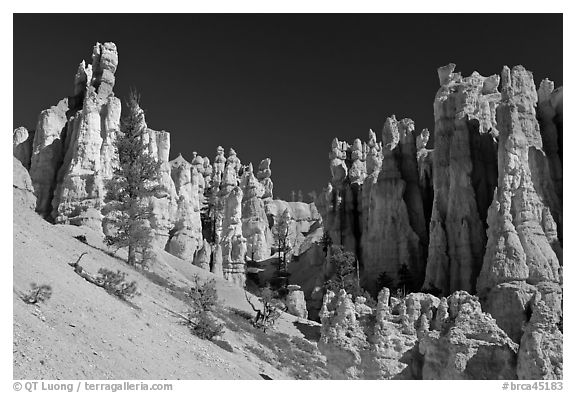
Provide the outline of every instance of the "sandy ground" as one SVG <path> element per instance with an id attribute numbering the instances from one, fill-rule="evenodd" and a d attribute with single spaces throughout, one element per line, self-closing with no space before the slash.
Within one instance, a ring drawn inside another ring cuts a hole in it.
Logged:
<path id="1" fill-rule="evenodd" d="M 226 329 L 222 339 L 232 346 L 233 352 L 224 349 L 214 343 L 197 338 L 165 308 L 180 312 L 186 310 L 186 304 L 170 294 L 168 289 L 153 282 L 120 260 L 104 253 L 101 237 L 85 228 L 51 225 L 29 210 L 14 205 L 13 232 L 13 308 L 14 312 L 13 375 L 14 379 L 263 379 L 261 373 L 273 379 L 292 378 L 291 374 L 262 360 L 246 347 L 259 345 L 249 333 L 238 329 Z M 136 280 L 141 295 L 133 299 L 132 305 L 122 301 L 80 277 L 68 264 L 75 261 L 82 252 L 89 252 L 82 258 L 81 267 L 95 275 L 100 267 L 127 272 L 129 280 Z M 195 273 L 206 279 L 214 275 L 161 251 L 157 262 L 153 267 L 154 272 L 181 287 L 190 286 L 190 279 Z M 222 279 L 217 279 L 217 287 L 221 303 L 227 308 L 233 308 L 251 312 L 251 308 L 245 300 L 243 290 Z M 317 329 L 317 324 L 284 314 L 276 327 L 277 331 L 292 337 L 304 337 L 302 328 Z M 28 292 L 31 283 L 51 285 L 53 293 L 50 299 L 39 305 L 25 304 L 20 294 Z M 87 245 L 74 238 L 77 234 L 84 234 L 88 241 Z"/>

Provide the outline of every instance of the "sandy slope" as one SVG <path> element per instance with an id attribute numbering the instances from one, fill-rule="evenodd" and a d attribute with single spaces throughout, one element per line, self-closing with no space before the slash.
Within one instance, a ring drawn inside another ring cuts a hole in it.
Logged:
<path id="1" fill-rule="evenodd" d="M 261 372 L 274 379 L 291 378 L 287 372 L 278 370 L 246 349 L 247 345 L 258 346 L 248 332 L 227 330 L 223 337 L 234 349 L 231 353 L 215 344 L 195 337 L 165 308 L 177 311 L 185 311 L 185 304 L 170 294 L 169 290 L 154 283 L 119 260 L 97 249 L 103 247 L 99 236 L 83 228 L 50 225 L 28 209 L 14 206 L 13 255 L 14 316 L 13 375 L 15 379 L 262 379 Z M 95 275 L 100 267 L 127 272 L 130 280 L 136 280 L 142 294 L 133 301 L 135 307 L 114 297 L 78 276 L 69 265 L 84 251 L 88 252 L 80 264 L 89 272 Z M 168 278 L 178 286 L 188 286 L 190 277 L 195 274 L 209 279 L 212 275 L 166 253 L 162 253 L 153 269 L 158 274 Z M 250 311 L 242 290 L 223 280 L 218 280 L 217 286 L 221 302 L 228 307 Z M 53 296 L 39 306 L 25 304 L 19 294 L 28 291 L 31 282 L 52 285 Z M 304 337 L 296 326 L 303 326 L 295 317 L 284 315 L 278 326 L 279 331 L 293 337 Z M 82 232 L 88 239 L 88 246 L 72 237 Z M 314 324 L 306 323 L 311 328 L 318 328 Z"/>

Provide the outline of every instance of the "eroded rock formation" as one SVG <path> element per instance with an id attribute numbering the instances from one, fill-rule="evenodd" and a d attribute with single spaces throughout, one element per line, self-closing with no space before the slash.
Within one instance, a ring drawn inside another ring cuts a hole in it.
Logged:
<path id="1" fill-rule="evenodd" d="M 362 230 L 362 257 L 363 266 L 362 281 L 365 288 L 374 290 L 378 276 L 383 273 L 394 279 L 398 279 L 398 273 L 404 263 L 415 278 L 422 277 L 425 267 L 425 247 L 427 243 L 427 235 L 422 198 L 419 185 L 419 176 L 416 155 L 416 145 L 413 122 L 408 118 L 398 122 L 393 115 L 386 120 L 382 134 L 382 164 L 377 176 L 373 173 L 369 178 L 373 181 L 372 186 L 364 190 L 362 210 L 365 226 Z M 419 286 L 422 282 L 416 282 L 415 287 Z"/>
<path id="2" fill-rule="evenodd" d="M 24 127 L 19 127 L 13 130 L 13 156 L 19 160 L 26 170 L 30 169 L 32 153 L 33 142 L 34 136 L 34 131 L 30 132 Z"/>
<path id="3" fill-rule="evenodd" d="M 119 126 L 121 111 L 121 101 L 113 95 L 113 89 L 115 81 L 114 75 L 118 64 L 117 47 L 113 43 L 95 44 L 92 56 L 92 64 L 87 67 L 81 62 L 75 80 L 75 94 L 69 103 L 64 150 L 63 162 L 57 173 L 56 186 L 52 201 L 52 215 L 56 222 L 88 225 L 97 230 L 101 230 L 101 218 L 100 211 L 104 205 L 105 183 L 112 175 L 115 157 L 114 142 Z"/>
<path id="4" fill-rule="evenodd" d="M 205 181 L 196 168 L 189 163 L 180 155 L 175 159 L 170 162 L 170 173 L 175 186 L 176 192 L 178 197 L 177 202 L 177 211 L 174 225 L 171 231 L 167 249 L 172 254 L 190 262 L 194 261 L 194 257 L 198 250 L 204 246 L 202 236 L 200 210 L 200 202 L 199 185 Z M 205 261 L 197 262 L 200 265 L 204 265 Z"/>
<path id="5" fill-rule="evenodd" d="M 251 261 L 259 261 L 267 258 L 270 256 L 272 244 L 272 236 L 266 214 L 263 198 L 266 193 L 266 186 L 262 183 L 254 176 L 252 164 L 249 164 L 243 173 L 240 185 L 243 192 L 242 211 L 242 233 L 247 242 L 247 254 Z M 269 181 L 269 177 L 264 179 Z M 269 192 L 271 196 L 271 188 Z"/>
<path id="6" fill-rule="evenodd" d="M 500 133 L 498 155 L 498 187 L 488 213 L 488 240 L 482 270 L 478 279 L 477 289 L 485 304 L 486 310 L 494 315 L 500 324 L 515 341 L 519 342 L 521 334 L 520 328 L 528 319 L 527 304 L 537 290 L 537 284 L 548 283 L 557 286 L 561 280 L 560 264 L 554 249 L 559 247 L 555 221 L 552 217 L 544 195 L 540 194 L 534 182 L 541 182 L 547 166 L 540 160 L 533 162 L 534 157 L 541 155 L 541 139 L 536 118 L 536 91 L 531 74 L 518 65 L 510 71 L 506 66 L 502 73 L 502 101 L 497 108 L 497 121 Z M 556 296 L 561 298 L 561 291 L 557 291 Z M 536 180 L 532 172 L 536 169 Z"/>
<path id="7" fill-rule="evenodd" d="M 440 289 L 444 295 L 459 290 L 474 291 L 476 279 L 481 269 L 486 239 L 484 223 L 497 181 L 496 150 L 496 139 L 497 133 L 495 111 L 501 96 L 497 89 L 499 76 L 484 77 L 476 72 L 466 79 L 454 71 L 455 65 L 451 64 L 438 70 L 441 85 L 434 102 L 435 129 L 434 133 L 433 174 L 434 199 L 431 216 L 427 267 L 424 287 Z"/>
<path id="8" fill-rule="evenodd" d="M 434 101 L 435 129 L 432 137 L 426 128 L 417 136 L 412 120 L 388 117 L 380 139 L 370 130 L 367 142 L 332 140 L 330 155 L 331 180 L 327 189 L 310 204 L 302 202 L 302 193 L 291 202 L 274 200 L 270 158 L 261 161 L 256 170 L 251 164 L 243 165 L 233 148 L 227 155 L 220 145 L 213 163 L 194 152 L 189 164 L 181 155 L 169 163 L 170 133 L 143 127 L 148 152 L 162 165 L 155 183 L 162 187 L 150 200 L 154 245 L 243 287 L 247 260 L 261 262 L 273 256 L 273 228 L 282 220 L 288 221 L 291 249 L 288 255 L 290 278 L 302 288 L 291 290 L 286 301 L 291 312 L 304 318 L 319 313 L 323 326 L 319 347 L 326 356 L 333 378 L 441 378 L 445 379 L 516 378 L 562 378 L 562 162 L 563 92 L 547 79 L 536 90 L 531 73 L 520 66 L 486 78 L 475 72 L 465 79 L 449 65 L 438 70 L 440 86 Z M 13 131 L 14 203 L 24 203 L 55 223 L 85 224 L 101 231 L 107 180 L 111 178 L 118 158 L 114 145 L 120 126 L 121 104 L 113 91 L 119 54 L 114 43 L 96 44 L 90 64 L 80 63 L 74 82 L 73 94 L 41 113 L 34 132 L 21 127 Z M 412 293 L 402 299 L 391 298 L 387 287 L 379 292 L 377 307 L 371 309 L 360 295 L 354 300 L 345 293 L 322 295 L 327 273 L 325 251 L 320 243 L 325 231 L 333 243 L 354 252 L 360 261 L 362 285 L 375 295 L 380 288 L 379 276 L 384 273 L 397 285 L 401 266 L 406 266 L 414 279 L 409 290 L 426 289 L 448 297 L 438 299 L 430 294 Z M 461 290 L 479 294 L 479 299 Z M 431 138 L 435 149 L 427 147 Z"/>
<path id="9" fill-rule="evenodd" d="M 33 185 L 28 172 L 19 160 L 15 157 L 13 157 L 13 201 L 14 205 L 21 205 L 34 210 L 36 206 L 36 199 L 34 192 Z"/>
<path id="10" fill-rule="evenodd" d="M 287 310 L 290 314 L 306 319 L 308 318 L 308 313 L 304 294 L 299 285 L 289 285 L 288 287 L 289 293 L 287 294 L 285 303 L 287 308 Z"/>
<path id="11" fill-rule="evenodd" d="M 390 298 L 388 289 L 384 288 L 379 294 L 377 306 L 373 309 L 365 305 L 361 297 L 355 302 L 343 290 L 337 295 L 328 291 L 321 311 L 322 333 L 318 348 L 327 358 L 327 364 L 332 377 L 338 379 L 516 379 L 516 372 L 518 345 L 511 341 L 490 315 L 482 312 L 478 299 L 463 291 L 457 292 L 446 298 L 439 299 L 429 294 L 412 293 L 402 300 Z"/>
<path id="12" fill-rule="evenodd" d="M 497 326 L 495 321 L 489 314 L 482 312 L 478 299 L 463 291 L 458 291 L 451 295 L 446 301 L 441 303 L 437 311 L 437 320 L 432 322 L 441 330 L 433 330 L 422 336 L 419 345 L 419 351 L 423 355 L 422 372 L 422 379 L 516 379 L 516 355 L 519 347 Z"/>
<path id="13" fill-rule="evenodd" d="M 558 313 L 548 307 L 546 303 L 536 298 L 532 305 L 532 315 L 529 322 L 525 328 L 520 345 L 518 357 L 517 374 L 520 379 L 563 379 L 563 344 L 562 321 L 558 319 Z"/>
<path id="14" fill-rule="evenodd" d="M 396 281 L 399 271 L 404 263 L 418 281 L 413 284 L 419 288 L 425 269 L 428 236 L 418 167 L 416 138 L 414 134 L 414 123 L 409 119 L 398 120 L 393 116 L 386 120 L 382 133 L 382 142 L 377 142 L 376 134 L 370 131 L 368 143 L 363 143 L 357 139 L 350 145 L 337 139 L 333 140 L 330 161 L 332 178 L 328 188 L 315 200 L 322 215 L 325 229 L 334 244 L 342 244 L 346 250 L 355 252 L 360 261 L 362 285 L 368 290 L 377 291 L 378 276 L 384 273 Z"/>
<path id="15" fill-rule="evenodd" d="M 45 110 L 40 113 L 34 137 L 30 169 L 30 176 L 32 180 L 37 200 L 36 211 L 43 216 L 49 216 L 52 210 L 52 200 L 56 186 L 56 175 L 62 163 L 64 152 L 64 143 L 67 120 L 66 114 L 68 110 L 68 99 L 63 99 L 57 105 Z"/>

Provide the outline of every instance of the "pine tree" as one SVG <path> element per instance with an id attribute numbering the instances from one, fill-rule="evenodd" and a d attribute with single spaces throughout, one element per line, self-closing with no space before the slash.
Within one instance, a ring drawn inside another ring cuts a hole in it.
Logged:
<path id="1" fill-rule="evenodd" d="M 279 271 L 286 272 L 287 270 L 287 254 L 291 251 L 292 247 L 291 240 L 291 229 L 290 225 L 291 217 L 288 209 L 285 209 L 281 216 L 279 217 L 277 222 L 273 229 L 273 233 L 275 245 L 278 251 L 279 267 Z"/>
<path id="2" fill-rule="evenodd" d="M 408 266 L 403 262 L 399 269 L 398 274 L 398 289 L 402 291 L 402 296 L 404 296 L 408 293 L 412 291 L 413 283 L 413 278 Z"/>
<path id="3" fill-rule="evenodd" d="M 353 252 L 345 251 L 342 246 L 331 246 L 329 262 L 333 270 L 333 275 L 325 284 L 326 289 L 337 292 L 341 289 L 345 289 L 348 293 L 355 294 L 360 291 L 360 286 L 358 281 L 357 260 L 355 255 Z"/>
<path id="4" fill-rule="evenodd" d="M 326 257 L 328 256 L 328 252 L 331 247 L 333 243 L 331 238 L 328 232 L 324 231 L 322 237 L 319 242 L 321 246 L 325 256 Z"/>
<path id="5" fill-rule="evenodd" d="M 152 213 L 149 204 L 149 197 L 154 196 L 161 187 L 154 181 L 159 177 L 160 163 L 148 151 L 143 138 L 146 128 L 144 117 L 144 111 L 139 107 L 139 94 L 132 90 L 126 102 L 116 145 L 118 153 L 119 165 L 115 168 L 112 179 L 107 182 L 107 191 L 106 200 L 113 212 L 110 221 L 115 230 L 113 234 L 106 236 L 106 244 L 119 248 L 128 248 L 128 264 L 137 265 L 137 252 L 144 253 L 147 249 L 152 239 L 152 233 L 149 222 Z"/>
<path id="6" fill-rule="evenodd" d="M 385 287 L 391 290 L 395 288 L 394 281 L 386 272 L 382 272 L 378 277 L 377 282 L 377 293 L 378 293 Z"/>

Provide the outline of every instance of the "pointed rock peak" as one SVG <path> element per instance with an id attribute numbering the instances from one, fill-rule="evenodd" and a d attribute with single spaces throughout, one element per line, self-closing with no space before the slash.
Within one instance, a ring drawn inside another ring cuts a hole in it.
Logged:
<path id="1" fill-rule="evenodd" d="M 259 170 L 263 170 L 270 169 L 271 161 L 271 159 L 270 158 L 266 158 L 262 160 L 259 165 Z"/>
<path id="2" fill-rule="evenodd" d="M 332 140 L 331 147 L 333 149 L 339 149 L 340 147 L 340 143 L 337 137 L 336 137 Z"/>
<path id="3" fill-rule="evenodd" d="M 504 66 L 501 73 L 501 84 L 502 100 L 505 101 L 509 100 L 511 98 L 512 94 L 511 77 L 511 72 L 509 67 L 508 66 Z"/>
<path id="4" fill-rule="evenodd" d="M 236 156 L 237 154 L 233 148 L 230 148 L 228 153 L 228 157 Z"/>
<path id="5" fill-rule="evenodd" d="M 527 98 L 535 103 L 537 101 L 538 93 L 537 93 L 533 78 L 533 74 L 525 69 L 521 64 L 513 67 L 511 71 L 506 65 L 502 72 L 502 88 L 503 100 L 512 98 L 512 96 L 521 95 Z"/>
<path id="6" fill-rule="evenodd" d="M 496 74 L 494 74 L 484 79 L 482 90 L 482 94 L 491 94 L 498 93 L 498 86 L 500 82 L 500 76 Z"/>
<path id="7" fill-rule="evenodd" d="M 291 219 L 291 215 L 289 210 L 287 207 L 283 212 L 281 217 L 282 217 L 283 220 L 289 220 Z"/>
<path id="8" fill-rule="evenodd" d="M 170 166 L 174 168 L 179 167 L 190 165 L 187 160 L 183 157 L 181 153 L 179 153 L 177 157 L 169 162 Z"/>
<path id="9" fill-rule="evenodd" d="M 376 147 L 377 145 L 377 139 L 376 134 L 371 128 L 369 131 L 368 142 L 368 146 L 371 147 Z"/>
<path id="10" fill-rule="evenodd" d="M 387 118 L 384 125 L 382 132 L 382 138 L 383 144 L 388 150 L 392 150 L 398 145 L 399 141 L 399 137 L 398 122 L 393 114 L 392 116 Z"/>
<path id="11" fill-rule="evenodd" d="M 13 130 L 13 145 L 15 146 L 27 140 L 29 136 L 29 132 L 26 128 L 21 126 Z"/>
<path id="12" fill-rule="evenodd" d="M 447 85 L 452 79 L 453 73 L 456 67 L 456 64 L 452 63 L 442 67 L 439 67 L 437 72 L 438 72 L 439 81 L 441 86 Z"/>
<path id="13" fill-rule="evenodd" d="M 540 102 L 549 100 L 551 94 L 554 89 L 554 82 L 549 80 L 548 78 L 544 78 L 540 83 L 538 90 L 538 101 Z"/>
<path id="14" fill-rule="evenodd" d="M 400 120 L 398 124 L 399 124 L 399 128 L 401 136 L 401 137 L 405 137 L 406 135 L 410 134 L 414 131 L 415 127 L 414 122 L 412 119 L 408 118 L 403 118 L 405 119 Z"/>
<path id="15" fill-rule="evenodd" d="M 195 166 L 202 166 L 204 165 L 204 161 L 203 157 L 197 154 L 197 152 L 193 152 L 193 158 L 191 161 L 191 163 Z"/>
<path id="16" fill-rule="evenodd" d="M 503 68 L 501 73 L 502 85 L 503 88 L 508 87 L 510 87 L 511 83 L 511 71 L 509 67 L 505 65 Z"/>
<path id="17" fill-rule="evenodd" d="M 416 142 L 418 150 L 423 149 L 425 149 L 429 140 L 430 133 L 429 132 L 427 128 L 424 128 L 421 133 L 417 138 Z"/>

